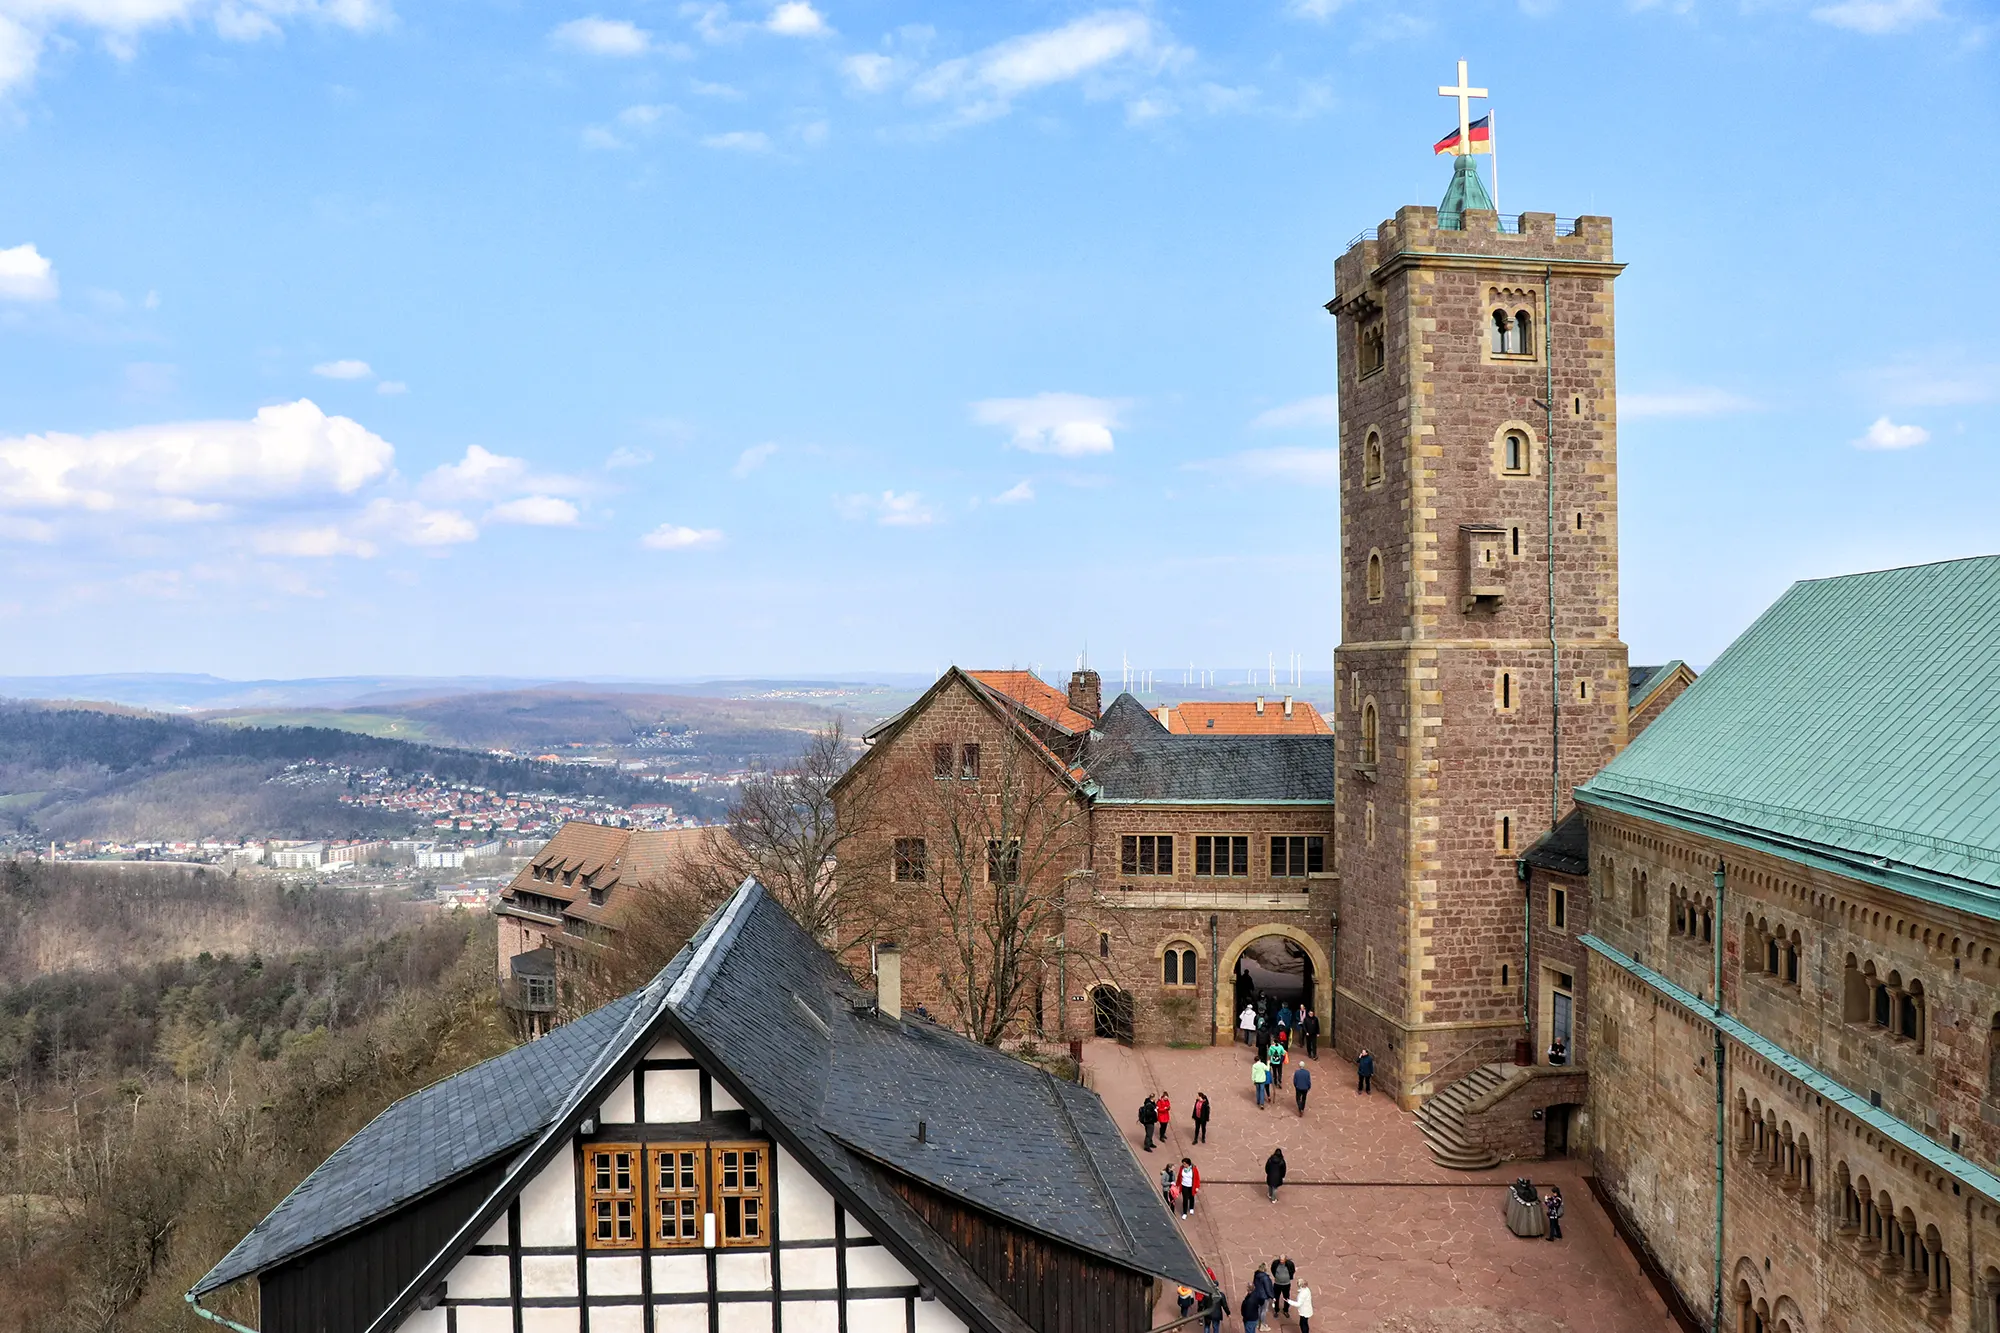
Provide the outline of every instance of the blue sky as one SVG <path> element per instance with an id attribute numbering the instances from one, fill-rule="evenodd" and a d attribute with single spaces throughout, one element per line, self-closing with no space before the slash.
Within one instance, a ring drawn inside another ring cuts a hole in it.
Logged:
<path id="1" fill-rule="evenodd" d="M 1613 215 L 1619 258 L 1624 633 L 1636 660 L 1709 659 L 1793 578 L 2000 549 L 2000 263 L 1993 144 L 2000 131 L 2000 23 L 1967 0 L 1689 0 L 1654 4 L 1265 2 L 1194 6 L 627 3 L 581 7 L 345 0 L 0 0 L 0 671 L 181 670 L 248 676 L 370 672 L 670 676 L 1071 663 L 1236 669 L 1295 651 L 1323 670 L 1337 636 L 1331 265 L 1350 237 L 1407 203 L 1436 204 L 1449 169 L 1428 147 L 1456 118 L 1435 91 L 1463 57 L 1499 112 L 1502 208 Z"/>

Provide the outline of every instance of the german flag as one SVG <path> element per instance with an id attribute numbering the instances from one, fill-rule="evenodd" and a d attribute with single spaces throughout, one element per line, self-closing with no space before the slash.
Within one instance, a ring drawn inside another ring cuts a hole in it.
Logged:
<path id="1" fill-rule="evenodd" d="M 1449 153 L 1458 154 L 1468 152 L 1475 154 L 1492 152 L 1491 137 L 1491 112 L 1469 123 L 1470 149 L 1460 149 L 1460 132 L 1455 129 L 1434 145 L 1434 155 Z"/>

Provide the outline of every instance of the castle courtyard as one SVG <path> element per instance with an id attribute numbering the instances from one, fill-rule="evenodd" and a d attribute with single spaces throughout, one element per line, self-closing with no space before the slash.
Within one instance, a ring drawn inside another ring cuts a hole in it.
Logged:
<path id="1" fill-rule="evenodd" d="M 1168 1090 L 1173 1108 L 1166 1149 L 1137 1155 L 1155 1175 L 1169 1161 L 1192 1156 L 1203 1177 L 1199 1207 L 1184 1223 L 1193 1248 L 1216 1271 L 1232 1304 L 1228 1328 L 1241 1327 L 1233 1312 L 1258 1264 L 1288 1254 L 1313 1290 L 1318 1327 L 1368 1333 L 1555 1333 L 1601 1331 L 1671 1333 L 1678 1327 L 1588 1188 L 1581 1161 L 1510 1163 L 1485 1172 L 1458 1172 L 1434 1164 L 1413 1119 L 1385 1095 L 1357 1096 L 1353 1066 L 1322 1048 L 1305 1117 L 1298 1116 L 1290 1093 L 1260 1112 L 1251 1092 L 1245 1046 L 1128 1048 L 1098 1039 L 1086 1044 L 1084 1062 L 1090 1078 L 1137 1152 L 1144 1138 L 1135 1114 L 1147 1091 Z M 1543 1193 L 1557 1185 L 1568 1203 L 1561 1241 L 1517 1238 L 1503 1224 L 1504 1193 L 1511 1180 L 1526 1173 Z M 1262 1166 L 1273 1147 L 1283 1148 L 1290 1170 L 1276 1205 L 1267 1201 Z M 1190 1145 L 1189 1107 L 1202 1090 L 1214 1106 L 1206 1145 Z M 1173 1292 L 1167 1288 L 1154 1324 L 1173 1318 Z"/>

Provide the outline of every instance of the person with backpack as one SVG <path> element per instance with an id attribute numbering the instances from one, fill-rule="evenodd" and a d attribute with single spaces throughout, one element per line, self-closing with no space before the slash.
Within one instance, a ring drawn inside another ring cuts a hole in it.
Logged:
<path id="1" fill-rule="evenodd" d="M 1285 1179 L 1287 1171 L 1287 1164 L 1281 1148 L 1274 1150 L 1265 1163 L 1265 1174 L 1269 1200 L 1275 1204 L 1278 1196 L 1278 1191 Z"/>
<path id="2" fill-rule="evenodd" d="M 1295 1268 L 1288 1256 L 1272 1260 L 1268 1266 L 1273 1286 L 1273 1297 L 1276 1315 L 1281 1318 L 1288 1312 Z"/>
<path id="3" fill-rule="evenodd" d="M 1177 1168 L 1170 1164 L 1162 1170 L 1161 1183 L 1163 1198 L 1172 1212 L 1179 1213 L 1182 1206 L 1182 1191 Z"/>
<path id="4" fill-rule="evenodd" d="M 1292 1079 L 1298 1113 L 1302 1117 L 1305 1112 L 1308 1094 L 1311 1088 L 1311 1072 L 1302 1064 L 1294 1072 Z"/>
<path id="5" fill-rule="evenodd" d="M 1357 1083 L 1357 1092 L 1363 1094 L 1371 1093 L 1372 1088 L 1372 1076 L 1374 1069 L 1374 1058 L 1367 1049 L 1363 1048 L 1360 1052 L 1356 1061 Z"/>
<path id="6" fill-rule="evenodd" d="M 1270 1069 L 1261 1056 L 1253 1062 L 1251 1073 L 1257 1106 L 1261 1109 L 1266 1106 Z"/>
<path id="7" fill-rule="evenodd" d="M 1200 1092 L 1192 1106 L 1191 1117 L 1193 1128 L 1192 1142 L 1199 1144 L 1206 1143 L 1207 1129 L 1211 1110 L 1209 1100 L 1204 1092 Z"/>
<path id="8" fill-rule="evenodd" d="M 1149 1095 L 1140 1106 L 1138 1119 L 1144 1130 L 1144 1150 L 1150 1152 L 1154 1150 L 1154 1135 L 1158 1120 L 1157 1107 L 1154 1098 Z"/>
<path id="9" fill-rule="evenodd" d="M 1266 1053 L 1266 1061 L 1270 1068 L 1270 1078 L 1273 1094 L 1278 1087 L 1283 1086 L 1283 1067 L 1287 1053 L 1285 1045 L 1274 1037 Z"/>
<path id="10" fill-rule="evenodd" d="M 1210 1289 L 1201 1296 L 1198 1307 L 1202 1317 L 1202 1327 L 1205 1333 L 1218 1333 L 1227 1313 L 1227 1299 L 1221 1295 L 1221 1284 L 1212 1267 L 1204 1265 Z"/>

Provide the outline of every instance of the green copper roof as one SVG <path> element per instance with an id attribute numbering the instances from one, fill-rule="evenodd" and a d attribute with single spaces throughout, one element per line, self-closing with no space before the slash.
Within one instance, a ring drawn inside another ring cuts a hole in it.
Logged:
<path id="1" fill-rule="evenodd" d="M 1460 155 L 1456 158 L 1453 177 L 1438 210 L 1439 226 L 1454 229 L 1462 228 L 1464 212 L 1474 209 L 1492 211 L 1495 207 L 1476 166 L 1476 159 L 1471 155 Z"/>
<path id="2" fill-rule="evenodd" d="M 1663 820 L 2000 919 L 2000 555 L 1797 583 L 1769 609 L 1655 722 L 1577 794 L 1580 802 Z"/>

